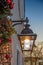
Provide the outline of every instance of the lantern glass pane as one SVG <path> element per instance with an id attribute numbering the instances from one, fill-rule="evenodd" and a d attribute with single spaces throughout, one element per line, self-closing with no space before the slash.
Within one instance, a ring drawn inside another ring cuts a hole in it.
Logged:
<path id="1" fill-rule="evenodd" d="M 28 39 L 24 40 L 24 50 L 28 50 L 32 48 L 33 42 L 33 40 L 29 40 Z"/>

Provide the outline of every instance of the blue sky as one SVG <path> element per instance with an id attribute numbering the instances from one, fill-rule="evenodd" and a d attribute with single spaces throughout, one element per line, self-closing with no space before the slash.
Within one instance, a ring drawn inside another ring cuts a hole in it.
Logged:
<path id="1" fill-rule="evenodd" d="M 32 28 L 33 32 L 37 33 L 37 41 L 43 41 L 43 0 L 25 0 L 25 17 L 28 17 L 30 25 L 31 25 L 31 30 Z"/>

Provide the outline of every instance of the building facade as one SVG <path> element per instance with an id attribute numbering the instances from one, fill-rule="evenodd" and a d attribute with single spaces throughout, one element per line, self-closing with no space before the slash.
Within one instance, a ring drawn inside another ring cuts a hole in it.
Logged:
<path id="1" fill-rule="evenodd" d="M 17 35 L 18 34 L 20 33 L 23 27 L 23 24 L 19 24 L 21 25 L 17 25 L 13 27 L 15 28 L 17 32 L 18 33 L 13 35 L 12 38 L 13 38 L 12 43 L 12 52 L 11 65 L 23 65 L 23 60 L 24 62 L 22 53 L 20 43 L 18 39 Z M 14 8 L 11 12 L 13 13 L 12 19 L 13 21 L 18 20 L 24 19 L 25 14 L 24 9 L 24 0 L 13 0 L 14 2 Z M 15 21 L 15 23 L 16 23 L 16 22 Z"/>

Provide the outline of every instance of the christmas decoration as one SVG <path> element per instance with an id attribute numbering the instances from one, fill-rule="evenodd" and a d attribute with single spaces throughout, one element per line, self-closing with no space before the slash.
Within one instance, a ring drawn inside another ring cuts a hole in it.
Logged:
<path id="1" fill-rule="evenodd" d="M 12 27 L 12 22 L 11 18 L 12 14 L 10 10 L 13 9 L 14 4 L 12 0 L 0 0 L 0 65 L 11 65 L 11 61 L 12 51 L 11 45 L 12 41 L 12 35 L 15 33 L 17 33 L 15 29 L 15 28 Z"/>
<path id="2" fill-rule="evenodd" d="M 14 5 L 14 3 L 12 1 L 10 4 L 10 9 L 13 9 Z"/>
<path id="3" fill-rule="evenodd" d="M 7 15 L 11 14 L 10 11 L 10 9 L 13 9 L 14 5 L 13 1 L 11 0 L 0 0 L 0 19 L 2 19 L 2 18 L 7 16 Z"/>
<path id="4" fill-rule="evenodd" d="M 5 58 L 8 59 L 10 59 L 10 57 L 11 59 L 10 54 L 6 54 Z"/>
<path id="5" fill-rule="evenodd" d="M 6 17 L 8 18 L 6 19 L 11 20 L 11 17 L 9 16 Z"/>
<path id="6" fill-rule="evenodd" d="M 12 38 L 9 38 L 9 42 L 11 43 L 12 42 Z"/>
<path id="7" fill-rule="evenodd" d="M 5 43 L 7 44 L 2 44 L 4 45 L 0 46 L 0 65 L 7 65 L 11 64 L 12 52 L 11 44 L 9 43 Z"/>
<path id="8" fill-rule="evenodd" d="M 7 3 L 10 4 L 11 2 L 11 0 L 7 0 Z"/>
<path id="9" fill-rule="evenodd" d="M 0 23 L 0 45 L 4 44 L 2 43 L 10 42 L 11 44 L 12 40 L 11 37 L 13 33 L 16 33 L 15 29 L 12 27 L 12 23 L 10 19 L 9 21 L 7 18 L 5 18 L 1 20 Z"/>
<path id="10" fill-rule="evenodd" d="M 13 8 L 14 4 L 12 0 L 0 0 L 0 47 L 3 43 L 4 44 L 8 42 L 10 42 L 11 44 L 12 40 L 11 38 L 12 34 L 17 33 L 16 31 L 12 26 L 11 14 L 10 10 Z"/>
<path id="11" fill-rule="evenodd" d="M 2 41 L 0 38 L 0 43 L 1 45 Z"/>

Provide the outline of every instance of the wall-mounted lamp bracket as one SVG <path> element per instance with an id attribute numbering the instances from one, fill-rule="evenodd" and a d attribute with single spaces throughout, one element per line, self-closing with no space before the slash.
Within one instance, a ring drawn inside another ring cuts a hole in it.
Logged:
<path id="1" fill-rule="evenodd" d="M 27 16 L 25 20 L 24 19 L 20 20 L 11 21 L 14 23 L 13 26 L 21 24 L 24 22 L 27 22 L 28 24 L 29 21 Z"/>

